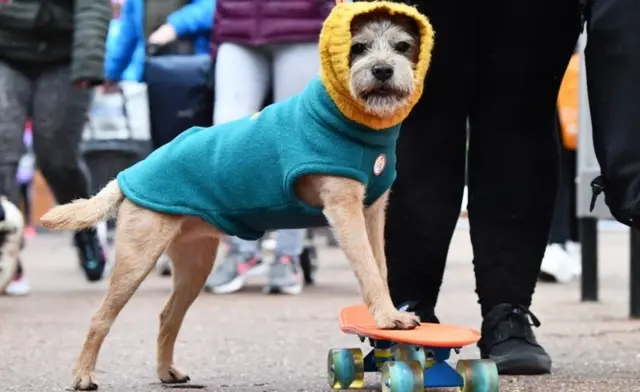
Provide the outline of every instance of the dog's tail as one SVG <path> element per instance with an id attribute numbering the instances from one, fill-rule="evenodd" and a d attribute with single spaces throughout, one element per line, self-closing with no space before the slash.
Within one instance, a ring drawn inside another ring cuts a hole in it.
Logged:
<path id="1" fill-rule="evenodd" d="M 55 231 L 61 231 L 65 230 L 74 231 L 90 227 L 101 221 L 115 216 L 120 205 L 125 198 L 119 187 L 116 180 L 112 180 L 98 193 L 93 197 L 89 199 L 79 199 L 67 204 L 62 205 L 55 207 L 42 216 L 41 221 L 42 225 L 46 228 Z"/>

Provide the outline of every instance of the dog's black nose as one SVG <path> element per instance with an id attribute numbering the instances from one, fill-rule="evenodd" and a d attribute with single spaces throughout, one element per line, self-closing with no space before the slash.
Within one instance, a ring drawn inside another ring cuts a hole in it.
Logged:
<path id="1" fill-rule="evenodd" d="M 390 79 L 392 77 L 393 73 L 393 67 L 392 67 L 388 65 L 376 65 L 372 67 L 372 72 L 375 78 L 379 81 L 386 81 Z"/>

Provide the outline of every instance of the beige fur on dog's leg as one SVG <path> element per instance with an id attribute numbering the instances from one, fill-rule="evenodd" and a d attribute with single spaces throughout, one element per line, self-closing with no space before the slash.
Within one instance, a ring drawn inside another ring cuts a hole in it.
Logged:
<path id="1" fill-rule="evenodd" d="M 412 329 L 419 325 L 419 318 L 411 313 L 398 311 L 392 303 L 389 292 L 381 274 L 368 237 L 363 210 L 364 196 L 364 186 L 356 181 L 342 178 L 326 178 L 320 196 L 324 206 L 324 213 L 335 231 L 336 235 L 360 285 L 364 301 L 379 327 L 387 329 Z"/>
<path id="2" fill-rule="evenodd" d="M 220 239 L 214 237 L 196 238 L 188 238 L 193 236 L 183 231 L 176 239 L 168 249 L 168 254 L 173 262 L 173 276 L 174 286 L 170 297 L 160 315 L 160 326 L 157 344 L 157 370 L 158 376 L 163 383 L 185 383 L 190 380 L 189 376 L 174 364 L 174 346 L 183 320 L 188 309 L 199 295 L 212 269 Z"/>
<path id="3" fill-rule="evenodd" d="M 384 232 L 385 228 L 385 212 L 389 195 L 389 191 L 387 191 L 374 203 L 368 208 L 364 212 L 366 228 L 376 262 L 387 291 L 389 291 L 387 277 L 387 268 L 385 252 Z"/>
<path id="4" fill-rule="evenodd" d="M 81 352 L 75 363 L 73 370 L 72 388 L 79 390 L 94 390 L 98 388 L 93 376 L 100 348 L 114 321 L 119 313 L 154 266 L 159 257 L 179 231 L 182 218 L 157 213 L 143 209 L 125 200 L 120 209 L 115 243 L 116 247 L 116 261 L 108 289 L 99 308 L 92 318 L 89 330 Z"/>

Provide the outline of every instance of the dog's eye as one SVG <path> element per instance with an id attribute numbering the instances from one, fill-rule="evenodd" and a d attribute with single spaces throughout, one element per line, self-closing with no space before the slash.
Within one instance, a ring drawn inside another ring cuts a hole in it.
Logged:
<path id="1" fill-rule="evenodd" d="M 408 42 L 402 41 L 397 43 L 396 43 L 394 47 L 395 50 L 400 53 L 406 53 L 411 47 L 411 46 Z"/>
<path id="2" fill-rule="evenodd" d="M 364 53 L 366 49 L 366 45 L 362 43 L 356 43 L 351 46 L 351 54 L 354 55 L 360 55 Z"/>

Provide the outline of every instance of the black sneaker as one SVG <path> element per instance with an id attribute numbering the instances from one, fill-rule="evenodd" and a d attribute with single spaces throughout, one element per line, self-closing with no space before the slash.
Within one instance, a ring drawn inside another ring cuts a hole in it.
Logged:
<path id="1" fill-rule="evenodd" d="M 97 232 L 95 228 L 91 228 L 76 232 L 74 236 L 74 243 L 77 248 L 80 263 L 88 280 L 91 282 L 96 282 L 102 279 L 106 264 L 106 256 L 98 237 Z"/>
<path id="2" fill-rule="evenodd" d="M 500 375 L 531 375 L 550 373 L 552 361 L 547 352 L 539 345 L 533 332 L 532 326 L 539 327 L 541 322 L 526 307 L 508 304 L 501 304 L 494 307 L 484 318 L 481 330 L 482 337 L 478 344 L 482 359 L 492 359 L 496 364 Z"/>
<path id="3" fill-rule="evenodd" d="M 439 320 L 436 316 L 434 307 L 426 306 L 417 301 L 407 301 L 398 306 L 398 310 L 402 311 L 413 312 L 419 317 L 421 322 L 425 323 L 429 323 L 440 324 Z"/>

